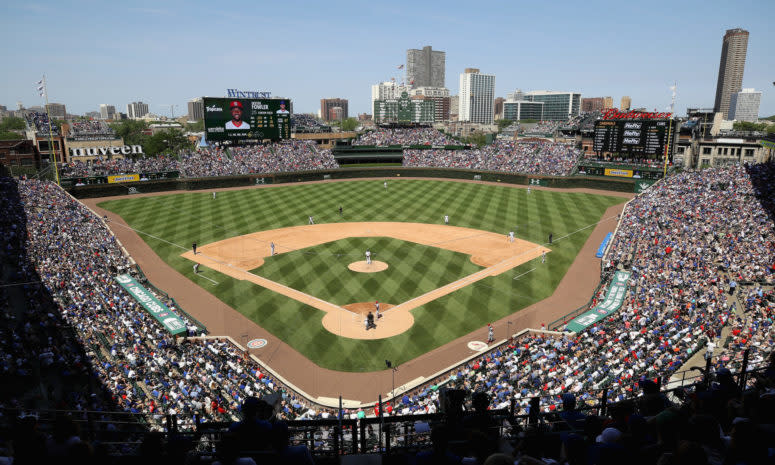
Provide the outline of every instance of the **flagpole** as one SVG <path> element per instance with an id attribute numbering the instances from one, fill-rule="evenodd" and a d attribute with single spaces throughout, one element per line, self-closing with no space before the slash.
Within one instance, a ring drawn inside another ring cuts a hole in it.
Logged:
<path id="1" fill-rule="evenodd" d="M 55 177 L 56 184 L 60 186 L 60 181 L 58 172 L 56 156 L 56 151 L 54 147 L 53 140 L 52 126 L 51 122 L 51 118 L 49 110 L 49 103 L 48 99 L 46 77 L 44 73 L 43 78 L 43 85 L 45 100 L 45 105 L 48 122 L 49 132 L 49 138 L 51 154 L 53 161 L 53 166 Z M 63 158 L 64 161 L 64 155 Z"/>

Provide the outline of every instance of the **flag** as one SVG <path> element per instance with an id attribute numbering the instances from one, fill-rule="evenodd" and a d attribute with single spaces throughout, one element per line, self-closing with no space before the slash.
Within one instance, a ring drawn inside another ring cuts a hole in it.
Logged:
<path id="1" fill-rule="evenodd" d="M 402 64 L 400 65 L 399 66 L 398 64 L 397 69 L 404 69 L 404 65 Z"/>
<path id="2" fill-rule="evenodd" d="M 38 93 L 42 98 L 45 94 L 45 87 L 44 80 L 42 79 L 36 83 Z"/>

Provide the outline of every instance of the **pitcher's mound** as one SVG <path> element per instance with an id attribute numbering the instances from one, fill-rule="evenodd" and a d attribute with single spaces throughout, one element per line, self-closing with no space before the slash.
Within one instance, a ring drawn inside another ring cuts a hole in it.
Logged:
<path id="1" fill-rule="evenodd" d="M 373 260 L 369 265 L 365 260 L 363 261 L 354 262 L 348 265 L 348 268 L 353 271 L 359 272 L 370 273 L 382 271 L 388 268 L 388 264 L 384 262 Z"/>

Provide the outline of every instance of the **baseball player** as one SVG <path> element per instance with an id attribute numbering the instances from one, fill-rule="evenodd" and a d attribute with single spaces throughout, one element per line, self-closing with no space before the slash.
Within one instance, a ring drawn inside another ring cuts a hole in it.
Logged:
<path id="1" fill-rule="evenodd" d="M 449 223 L 449 217 L 448 215 L 444 215 L 444 221 L 445 225 L 448 225 Z"/>
<path id="2" fill-rule="evenodd" d="M 270 242 L 270 248 L 271 256 L 274 256 L 275 254 L 275 244 L 272 242 Z"/>
<path id="3" fill-rule="evenodd" d="M 193 254 L 196 255 L 196 253 L 197 245 L 195 241 L 192 245 Z"/>
<path id="4" fill-rule="evenodd" d="M 371 254 L 370 250 L 367 249 L 366 254 L 365 252 L 366 257 L 366 261 L 367 265 L 370 265 L 371 263 Z"/>
<path id="5" fill-rule="evenodd" d="M 216 198 L 216 194 L 218 194 L 214 191 L 212 194 L 212 199 L 215 200 Z"/>
<path id="6" fill-rule="evenodd" d="M 542 264 L 546 262 L 546 253 L 545 250 L 542 254 L 542 262 L 541 262 Z"/>
<path id="7" fill-rule="evenodd" d="M 552 245 L 553 235 L 551 232 L 548 237 L 548 241 L 550 245 L 551 243 Z"/>
<path id="8" fill-rule="evenodd" d="M 315 225 L 313 216 L 309 216 L 309 224 L 311 225 Z"/>
<path id="9" fill-rule="evenodd" d="M 380 305 L 378 301 L 375 301 L 375 311 L 376 319 L 382 318 L 380 317 L 382 316 L 380 313 Z"/>
<path id="10" fill-rule="evenodd" d="M 339 215 L 342 216 L 343 214 L 343 208 L 340 204 L 339 211 Z"/>
<path id="11" fill-rule="evenodd" d="M 513 243 L 514 241 L 514 233 L 515 232 L 511 231 L 509 233 L 509 242 Z"/>
<path id="12" fill-rule="evenodd" d="M 198 274 L 199 272 L 199 268 L 200 264 L 199 263 L 195 263 L 193 266 L 193 270 L 195 274 Z"/>
<path id="13" fill-rule="evenodd" d="M 488 324 L 488 343 L 490 343 L 494 342 L 494 329 L 492 325 L 493 324 Z"/>
<path id="14" fill-rule="evenodd" d="M 531 192 L 531 188 L 529 185 L 527 189 L 527 194 L 530 194 Z"/>
<path id="15" fill-rule="evenodd" d="M 387 190 L 387 181 L 385 180 L 383 184 L 384 185 L 384 189 Z"/>

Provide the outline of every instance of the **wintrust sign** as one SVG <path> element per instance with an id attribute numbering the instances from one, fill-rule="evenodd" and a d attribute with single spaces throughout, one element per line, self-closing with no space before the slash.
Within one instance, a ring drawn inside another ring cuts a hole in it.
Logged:
<path id="1" fill-rule="evenodd" d="M 122 146 L 98 147 L 74 148 L 70 148 L 71 156 L 75 157 L 117 155 L 143 154 L 143 148 L 139 145 L 126 145 Z"/>

